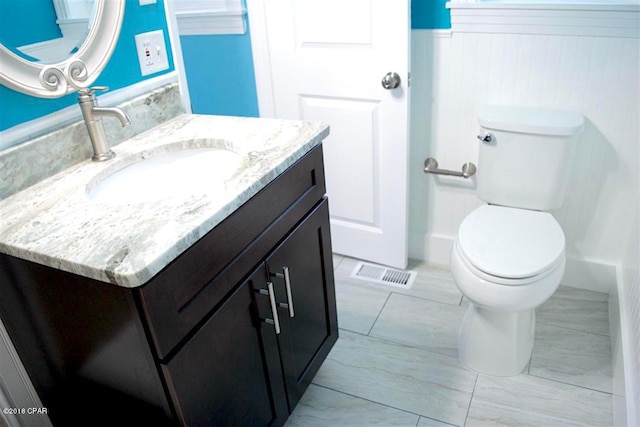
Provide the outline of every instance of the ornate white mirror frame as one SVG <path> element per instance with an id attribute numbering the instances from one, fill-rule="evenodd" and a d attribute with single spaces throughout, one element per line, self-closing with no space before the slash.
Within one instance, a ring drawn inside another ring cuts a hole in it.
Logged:
<path id="1" fill-rule="evenodd" d="M 76 52 L 68 58 L 62 61 L 54 63 L 45 63 L 31 62 L 19 56 L 0 43 L 0 84 L 22 93 L 41 98 L 58 98 L 82 88 L 86 88 L 95 81 L 108 62 L 117 43 L 121 28 L 124 14 L 125 0 L 96 0 L 96 7 L 93 23 L 84 42 Z"/>

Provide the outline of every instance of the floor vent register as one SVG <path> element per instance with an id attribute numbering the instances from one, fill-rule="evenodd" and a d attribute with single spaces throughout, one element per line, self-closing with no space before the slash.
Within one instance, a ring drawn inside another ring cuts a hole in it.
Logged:
<path id="1" fill-rule="evenodd" d="M 359 262 L 349 277 L 361 280 L 371 282 L 407 289 L 410 289 L 416 277 L 417 273 L 412 271 L 399 270 L 373 264 L 363 262 Z"/>

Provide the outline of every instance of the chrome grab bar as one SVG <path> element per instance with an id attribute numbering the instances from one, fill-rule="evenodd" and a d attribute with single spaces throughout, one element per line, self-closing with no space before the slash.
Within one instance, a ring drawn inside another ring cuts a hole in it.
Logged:
<path id="1" fill-rule="evenodd" d="M 461 177 L 466 179 L 472 176 L 476 173 L 477 169 L 474 163 L 469 162 L 465 163 L 462 167 L 462 171 L 460 172 L 442 169 L 439 169 L 437 160 L 433 158 L 427 158 L 424 163 L 424 172 L 428 174 L 432 174 L 447 175 L 452 176 Z"/>

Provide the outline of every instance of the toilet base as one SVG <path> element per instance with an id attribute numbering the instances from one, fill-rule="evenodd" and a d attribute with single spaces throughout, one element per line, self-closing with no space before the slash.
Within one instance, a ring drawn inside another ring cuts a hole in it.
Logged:
<path id="1" fill-rule="evenodd" d="M 465 314 L 459 333 L 458 344 L 458 353 L 460 362 L 469 368 L 479 373 L 497 376 L 512 376 L 520 374 L 529 362 L 533 347 L 535 331 L 535 309 L 514 312 L 498 311 L 483 308 L 471 302 Z"/>

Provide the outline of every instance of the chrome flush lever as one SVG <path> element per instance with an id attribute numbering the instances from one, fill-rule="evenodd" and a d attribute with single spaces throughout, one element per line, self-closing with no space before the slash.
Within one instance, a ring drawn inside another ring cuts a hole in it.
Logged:
<path id="1" fill-rule="evenodd" d="M 488 144 L 489 143 L 493 142 L 493 136 L 492 134 L 487 132 L 483 135 L 477 135 L 477 138 L 484 143 Z"/>

